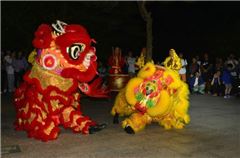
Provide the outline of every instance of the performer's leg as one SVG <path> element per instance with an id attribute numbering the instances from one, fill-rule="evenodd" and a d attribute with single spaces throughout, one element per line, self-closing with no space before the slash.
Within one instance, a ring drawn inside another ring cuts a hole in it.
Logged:
<path id="1" fill-rule="evenodd" d="M 50 115 L 49 117 L 47 112 L 46 112 L 44 104 L 38 100 L 39 99 L 35 97 L 39 95 L 39 94 L 36 90 L 24 82 L 20 86 L 15 92 L 15 101 L 14 99 L 17 114 L 16 116 L 15 129 L 18 130 L 24 130 L 28 133 L 28 137 L 32 137 L 44 141 L 52 140 L 57 138 L 59 132 L 59 128 L 57 127 L 59 123 L 56 119 L 54 120 Z M 33 94 L 37 92 L 37 95 Z"/>
<path id="2" fill-rule="evenodd" d="M 84 134 L 91 134 L 95 132 L 97 132 L 101 130 L 106 127 L 106 124 L 103 124 L 99 125 L 95 123 L 97 122 L 92 121 L 89 117 L 85 116 L 84 117 L 80 111 L 76 111 L 73 107 L 68 107 L 64 109 L 63 108 L 61 115 L 60 120 L 62 124 L 63 124 L 65 128 L 71 128 L 73 132 L 78 133 L 82 132 Z"/>
<path id="3" fill-rule="evenodd" d="M 35 104 L 31 105 L 30 106 L 28 102 L 25 107 L 22 108 L 17 110 L 17 118 L 15 124 L 16 128 L 14 129 L 19 130 L 26 130 L 28 134 L 28 137 L 32 138 L 31 137 L 45 141 L 56 139 L 58 135 L 60 129 L 56 126 L 59 124 L 51 119 L 53 118 L 47 118 L 47 117 L 43 112 L 39 106 Z M 30 108 L 31 106 L 31 111 L 29 110 Z M 43 117 L 44 115 L 45 119 Z"/>
<path id="4" fill-rule="evenodd" d="M 147 124 L 151 123 L 152 119 L 146 114 L 137 113 L 133 113 L 130 117 L 126 119 L 122 122 L 122 126 L 125 130 L 127 133 L 132 134 L 133 134 L 142 130 L 143 130 L 146 125 Z"/>
<path id="5" fill-rule="evenodd" d="M 130 106 L 127 102 L 125 96 L 125 89 L 122 89 L 118 94 L 115 100 L 115 102 L 113 107 L 111 111 L 111 114 L 114 116 L 113 123 L 119 123 L 118 117 L 121 116 L 127 116 L 134 112 L 133 111 Z"/>
<path id="6" fill-rule="evenodd" d="M 31 131 L 28 131 L 28 135 L 29 137 L 33 137 L 37 139 L 39 139 L 43 141 L 53 140 L 57 138 L 58 135 L 60 130 L 57 123 L 52 120 L 51 118 L 46 118 L 48 119 L 43 121 L 39 122 L 41 121 L 36 121 L 37 124 L 31 128 Z M 40 116 L 38 116 L 38 119 L 42 117 Z M 43 125 L 40 125 L 41 124 Z"/>

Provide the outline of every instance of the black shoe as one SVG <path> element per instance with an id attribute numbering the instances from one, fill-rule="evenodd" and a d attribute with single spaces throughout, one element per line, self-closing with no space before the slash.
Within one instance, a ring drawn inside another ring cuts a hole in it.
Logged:
<path id="1" fill-rule="evenodd" d="M 135 134 L 135 133 L 131 126 L 126 126 L 124 130 L 127 132 L 125 133 L 131 134 Z"/>
<path id="2" fill-rule="evenodd" d="M 90 126 L 89 129 L 89 134 L 92 134 L 98 132 L 107 127 L 107 124 L 103 123 L 104 124 L 98 124 L 94 126 Z"/>
<path id="3" fill-rule="evenodd" d="M 113 124 L 119 124 L 119 115 L 120 114 L 116 113 L 113 119 Z"/>

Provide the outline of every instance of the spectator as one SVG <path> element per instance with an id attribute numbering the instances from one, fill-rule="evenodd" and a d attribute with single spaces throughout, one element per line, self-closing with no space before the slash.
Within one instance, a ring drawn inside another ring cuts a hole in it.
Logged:
<path id="1" fill-rule="evenodd" d="M 215 68 L 214 66 L 215 71 L 219 71 L 217 70 L 222 71 L 223 69 L 223 65 L 224 67 L 223 63 L 223 59 L 219 57 L 217 57 L 215 63 Z"/>
<path id="2" fill-rule="evenodd" d="M 206 85 L 205 86 L 206 88 L 205 89 L 207 93 L 210 93 L 210 86 L 212 85 L 210 85 L 212 73 L 212 67 L 213 65 L 209 59 L 209 57 L 207 53 L 206 54 L 205 52 L 204 57 L 201 67 L 202 77 Z"/>
<path id="3" fill-rule="evenodd" d="M 221 76 L 221 72 L 219 69 L 218 72 L 217 70 L 213 76 L 211 83 L 211 89 L 213 96 L 220 96 L 221 94 L 221 79 L 220 74 Z"/>
<path id="4" fill-rule="evenodd" d="M 11 53 L 9 50 L 4 58 L 4 61 L 6 64 L 7 79 L 8 81 L 8 92 L 10 92 L 10 93 L 14 91 L 15 90 L 14 83 L 15 78 L 14 77 L 14 73 L 13 62 L 13 58 L 15 58 L 15 53 L 14 51 L 11 55 Z"/>
<path id="5" fill-rule="evenodd" d="M 230 54 L 226 61 L 225 65 L 230 64 L 232 65 L 232 69 L 236 69 L 235 68 L 238 64 L 238 63 L 237 59 L 236 59 L 234 54 Z"/>
<path id="6" fill-rule="evenodd" d="M 192 75 L 196 73 L 198 70 L 199 72 L 199 68 L 200 68 L 197 62 L 196 57 L 195 59 L 193 56 L 192 61 L 189 67 L 189 74 L 193 74 Z"/>
<path id="7" fill-rule="evenodd" d="M 199 72 L 195 72 L 195 76 L 194 74 L 190 79 L 189 83 L 191 92 L 196 93 L 204 94 L 205 86 L 204 80 L 202 78 L 200 73 Z"/>
<path id="8" fill-rule="evenodd" d="M 237 69 L 236 67 L 237 73 L 238 75 L 236 89 L 237 87 L 237 96 L 240 96 L 240 57 L 238 58 L 238 62 Z"/>
<path id="9" fill-rule="evenodd" d="M 231 91 L 232 87 L 232 80 L 230 72 L 231 68 L 232 70 L 232 65 L 230 64 L 228 64 L 227 67 L 228 68 L 223 71 L 222 79 L 223 83 L 225 86 L 225 93 L 224 98 L 230 98 Z"/>
<path id="10" fill-rule="evenodd" d="M 21 50 L 20 53 L 19 51 L 15 60 L 13 60 L 13 65 L 15 72 L 14 71 L 15 77 L 15 87 L 18 87 L 19 85 L 23 80 L 23 76 L 28 66 L 27 62 L 23 55 L 22 54 Z"/>
<path id="11" fill-rule="evenodd" d="M 196 58 L 197 63 L 199 66 L 200 69 L 201 65 L 201 61 L 199 55 L 196 55 L 195 60 Z"/>
<path id="12" fill-rule="evenodd" d="M 7 87 L 8 89 L 7 84 L 8 86 L 7 79 L 6 64 L 6 63 L 4 59 L 5 57 L 5 52 L 1 51 L 1 93 L 6 93 L 7 91 Z"/>
<path id="13" fill-rule="evenodd" d="M 100 61 L 99 60 L 98 67 L 99 77 L 102 77 L 103 81 L 103 86 L 106 86 L 107 84 L 107 79 L 108 71 L 105 65 Z"/>
<path id="14" fill-rule="evenodd" d="M 183 54 L 181 53 L 179 53 L 179 58 L 180 56 L 182 66 L 180 70 L 179 71 L 180 76 L 183 81 L 186 82 L 186 68 L 187 64 L 188 64 L 186 59 L 183 58 Z"/>
<path id="15" fill-rule="evenodd" d="M 229 65 L 229 70 L 231 75 L 232 83 L 232 91 L 231 89 L 232 94 L 235 94 L 233 95 L 237 94 L 238 88 L 237 89 L 238 83 L 238 75 L 237 71 L 238 61 L 236 59 L 234 54 L 230 54 L 230 55 L 227 60 L 226 63 L 226 65 Z"/>
<path id="16" fill-rule="evenodd" d="M 129 50 L 128 55 L 126 58 L 126 63 L 128 67 L 128 73 L 130 77 L 133 77 L 135 74 L 135 68 L 136 58 L 132 56 L 132 52 L 130 51 Z"/>

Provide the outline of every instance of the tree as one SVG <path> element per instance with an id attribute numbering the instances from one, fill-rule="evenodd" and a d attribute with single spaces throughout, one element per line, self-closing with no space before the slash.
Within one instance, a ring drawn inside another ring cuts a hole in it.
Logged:
<path id="1" fill-rule="evenodd" d="M 147 11 L 146 6 L 146 1 L 137 1 L 138 7 L 141 15 L 143 19 L 146 23 L 146 47 L 147 51 L 146 56 L 146 61 L 151 61 L 152 59 L 152 47 L 153 49 L 152 43 L 153 39 L 152 32 L 152 21 L 151 12 L 149 11 Z"/>

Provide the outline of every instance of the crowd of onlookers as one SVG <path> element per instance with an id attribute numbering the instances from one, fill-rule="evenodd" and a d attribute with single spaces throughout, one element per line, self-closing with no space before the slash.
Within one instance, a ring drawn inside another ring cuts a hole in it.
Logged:
<path id="1" fill-rule="evenodd" d="M 225 98 L 229 98 L 232 96 L 240 94 L 240 57 L 237 58 L 234 54 L 229 54 L 229 56 L 225 59 L 218 57 L 214 59 L 210 59 L 208 53 L 206 53 L 201 57 L 197 55 L 188 60 L 184 57 L 182 52 L 178 54 L 181 59 L 182 68 L 179 71 L 182 80 L 186 82 L 189 86 L 190 92 L 193 94 L 210 94 L 214 96 L 222 96 Z M 137 71 L 136 64 L 138 57 L 133 57 L 133 53 L 130 51 L 126 57 L 125 55 L 125 64 L 123 67 L 123 73 L 127 73 L 131 76 L 136 75 Z M 106 77 L 108 74 L 109 65 L 98 62 L 100 63 L 98 69 L 100 77 Z M 155 63 L 162 65 L 160 61 Z"/>
<path id="2" fill-rule="evenodd" d="M 21 82 L 22 82 L 24 73 L 25 73 L 29 66 L 25 56 L 24 55 L 21 51 L 17 52 L 13 51 L 7 51 L 5 52 L 1 51 L 1 93 L 12 92 L 14 92 L 15 88 L 18 87 Z"/>
<path id="3" fill-rule="evenodd" d="M 237 58 L 234 54 L 229 54 L 229 56 L 224 60 L 223 58 L 219 57 L 215 58 L 215 60 L 210 60 L 208 55 L 209 54 L 205 53 L 202 60 L 197 56 L 193 57 L 189 63 L 187 67 L 187 78 L 188 78 L 187 82 L 189 85 L 190 89 L 192 93 L 208 94 L 212 94 L 214 96 L 224 96 L 224 98 L 229 98 L 233 95 L 239 95 L 240 85 L 240 57 Z"/>
<path id="4" fill-rule="evenodd" d="M 186 82 L 189 86 L 191 93 L 202 94 L 211 94 L 214 96 L 222 96 L 225 98 L 229 98 L 233 95 L 240 95 L 240 57 L 237 58 L 234 54 L 229 54 L 229 56 L 225 59 L 218 57 L 214 59 L 210 58 L 206 52 L 201 58 L 198 54 L 190 59 L 186 59 L 182 53 L 178 54 L 181 59 L 182 67 L 179 71 L 182 80 Z M 12 92 L 19 86 L 20 82 L 22 82 L 24 74 L 29 67 L 26 57 L 21 51 L 17 52 L 5 51 L 7 52 L 1 52 L 1 93 Z M 136 65 L 138 57 L 134 57 L 132 52 L 130 50 L 127 55 L 124 57 L 125 63 L 122 69 L 123 73 L 128 73 L 131 77 L 135 76 L 139 69 Z M 99 61 L 98 64 L 98 68 L 99 76 L 103 77 L 106 85 L 107 85 L 107 77 L 109 73 L 110 67 L 106 61 L 106 63 Z M 155 63 L 159 64 L 162 62 L 157 62 Z"/>

